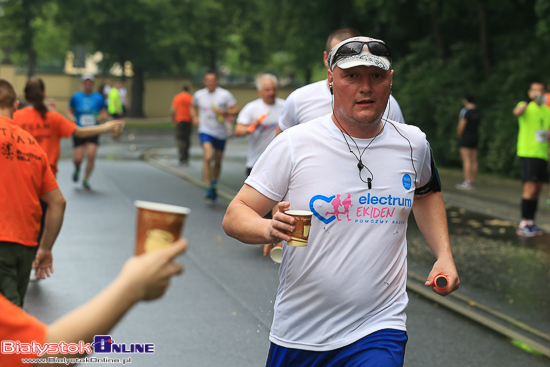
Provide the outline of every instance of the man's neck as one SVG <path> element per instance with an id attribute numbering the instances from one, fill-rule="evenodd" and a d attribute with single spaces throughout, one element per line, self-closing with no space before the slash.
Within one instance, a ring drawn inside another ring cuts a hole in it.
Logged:
<path id="1" fill-rule="evenodd" d="M 217 86 L 212 89 L 208 88 L 207 89 L 209 93 L 214 93 L 217 88 Z"/>
<path id="2" fill-rule="evenodd" d="M 357 123 L 348 123 L 345 119 L 339 118 L 337 119 L 333 112 L 332 120 L 335 125 L 339 129 L 344 133 L 354 138 L 363 139 L 370 139 L 382 133 L 384 126 L 381 121 L 381 116 L 377 119 L 378 123 L 374 122 L 368 124 L 360 125 Z"/>
<path id="3" fill-rule="evenodd" d="M 11 109 L 0 108 L 0 117 L 4 117 L 6 118 L 13 119 L 13 112 L 15 112 Z"/>

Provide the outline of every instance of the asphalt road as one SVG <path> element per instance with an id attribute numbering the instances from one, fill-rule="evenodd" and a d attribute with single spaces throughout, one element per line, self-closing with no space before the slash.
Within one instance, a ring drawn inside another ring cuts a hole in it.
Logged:
<path id="1" fill-rule="evenodd" d="M 269 344 L 268 337 L 274 299 L 278 282 L 278 266 L 262 256 L 260 247 L 244 245 L 226 236 L 220 225 L 228 202 L 211 204 L 203 200 L 203 189 L 140 161 L 98 161 L 91 183 L 94 191 L 88 193 L 70 181 L 71 163 L 65 160 L 60 162 L 59 183 L 68 203 L 64 225 L 54 249 L 54 275 L 49 279 L 30 285 L 24 307 L 27 311 L 48 323 L 91 298 L 113 279 L 124 262 L 133 252 L 135 224 L 134 200 L 148 200 L 186 206 L 192 210 L 184 232 L 190 243 L 189 251 L 180 259 L 185 265 L 185 273 L 173 281 L 167 295 L 160 300 L 137 305 L 110 334 L 117 343 L 155 343 L 155 355 L 132 355 L 132 366 L 264 366 Z M 448 367 L 487 366 L 548 366 L 548 360 L 525 352 L 515 347 L 505 338 L 412 293 L 408 313 L 409 340 L 406 353 L 406 366 L 444 366 Z"/>

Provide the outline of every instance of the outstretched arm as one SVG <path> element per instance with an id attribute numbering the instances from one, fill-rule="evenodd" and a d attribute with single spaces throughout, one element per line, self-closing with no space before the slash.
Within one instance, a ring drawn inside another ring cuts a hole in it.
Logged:
<path id="1" fill-rule="evenodd" d="M 418 226 L 433 253 L 437 259 L 427 279 L 425 285 L 430 286 L 435 293 L 445 296 L 458 289 L 460 282 L 451 250 L 445 209 L 441 192 L 431 192 L 419 199 L 415 199 L 413 207 L 413 212 Z M 434 284 L 434 278 L 440 274 L 446 275 L 449 280 L 449 284 L 445 289 L 441 290 L 437 289 Z"/>
<path id="2" fill-rule="evenodd" d="M 124 126 L 124 120 L 113 120 L 100 125 L 98 125 L 83 127 L 77 126 L 73 134 L 75 136 L 79 138 L 84 138 L 98 135 L 103 133 L 110 132 L 121 132 Z"/>
<path id="3" fill-rule="evenodd" d="M 61 318 L 49 327 L 46 343 L 56 343 L 62 341 L 69 343 L 78 343 L 81 339 L 85 343 L 91 343 L 95 335 L 107 334 L 133 305 L 142 300 L 151 300 L 161 297 L 164 293 L 171 277 L 183 271 L 183 266 L 174 261 L 175 257 L 185 251 L 187 247 L 187 240 L 181 239 L 166 248 L 131 258 L 126 262 L 117 278 L 98 295 L 87 303 Z"/>

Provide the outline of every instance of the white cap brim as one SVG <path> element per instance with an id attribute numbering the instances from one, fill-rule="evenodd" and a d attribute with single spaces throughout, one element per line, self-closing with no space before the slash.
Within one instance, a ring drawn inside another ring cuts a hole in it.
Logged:
<path id="1" fill-rule="evenodd" d="M 337 66 L 341 69 L 348 69 L 353 67 L 362 66 L 374 66 L 386 71 L 390 69 L 391 65 L 390 61 L 386 57 L 377 56 L 364 52 L 364 53 L 347 57 L 344 57 L 338 60 L 334 65 Z"/>

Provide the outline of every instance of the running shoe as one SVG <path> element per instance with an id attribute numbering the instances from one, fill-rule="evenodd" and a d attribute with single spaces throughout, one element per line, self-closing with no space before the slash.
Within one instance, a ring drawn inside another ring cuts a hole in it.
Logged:
<path id="1" fill-rule="evenodd" d="M 467 182 L 465 181 L 461 183 L 456 185 L 456 188 L 462 190 L 472 190 L 474 187 L 473 183 Z"/>
<path id="2" fill-rule="evenodd" d="M 212 187 L 210 186 L 205 189 L 205 199 L 212 199 Z"/>
<path id="3" fill-rule="evenodd" d="M 72 178 L 74 182 L 78 182 L 79 178 L 80 171 L 78 170 L 80 169 L 75 169 L 74 173 L 73 174 Z"/>
<path id="4" fill-rule="evenodd" d="M 536 225 L 534 225 L 531 227 L 533 231 L 534 231 L 536 236 L 543 236 L 545 233 L 545 231 L 541 228 Z"/>
<path id="5" fill-rule="evenodd" d="M 217 199 L 217 184 L 214 180 L 211 185 L 211 197 L 212 201 L 216 201 Z"/>
<path id="6" fill-rule="evenodd" d="M 520 236 L 521 237 L 528 237 L 528 238 L 537 236 L 541 235 L 539 231 L 536 231 L 541 229 L 537 227 L 533 225 L 534 226 L 526 226 L 522 228 L 518 228 L 516 231 L 516 235 Z"/>
<path id="7" fill-rule="evenodd" d="M 91 189 L 91 187 L 87 179 L 84 179 L 83 184 L 83 188 L 86 190 L 90 191 Z"/>

